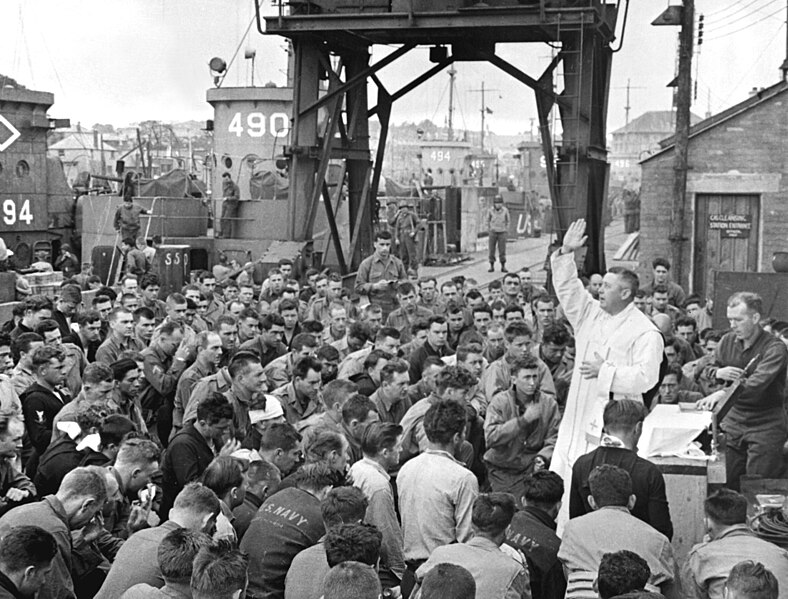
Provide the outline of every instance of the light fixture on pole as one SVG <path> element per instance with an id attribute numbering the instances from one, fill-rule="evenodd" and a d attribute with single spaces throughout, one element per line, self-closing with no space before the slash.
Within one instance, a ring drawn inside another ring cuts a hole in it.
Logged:
<path id="1" fill-rule="evenodd" d="M 246 48 L 244 55 L 245 59 L 251 60 L 251 86 L 254 87 L 254 74 L 255 66 L 256 50 L 251 48 Z"/>

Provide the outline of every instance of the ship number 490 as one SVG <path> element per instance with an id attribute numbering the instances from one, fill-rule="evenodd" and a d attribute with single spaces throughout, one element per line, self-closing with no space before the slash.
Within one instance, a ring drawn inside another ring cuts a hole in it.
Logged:
<path id="1" fill-rule="evenodd" d="M 3 217 L 3 222 L 7 225 L 14 225 L 17 221 L 21 221 L 28 225 L 32 224 L 33 216 L 30 210 L 30 199 L 25 200 L 18 212 L 16 203 L 11 199 L 7 199 L 3 201 L 2 209 Z"/>
<path id="2" fill-rule="evenodd" d="M 289 129 L 289 118 L 287 114 L 279 112 L 267 116 L 260 112 L 252 112 L 246 115 L 245 123 L 246 127 L 244 127 L 244 120 L 241 112 L 236 112 L 232 118 L 228 126 L 228 131 L 236 135 L 236 137 L 241 137 L 244 133 L 253 138 L 263 137 L 267 133 L 273 137 L 278 137 Z"/>

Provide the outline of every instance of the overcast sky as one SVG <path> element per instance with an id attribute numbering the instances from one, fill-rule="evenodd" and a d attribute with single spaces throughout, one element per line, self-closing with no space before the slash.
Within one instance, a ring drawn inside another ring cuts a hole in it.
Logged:
<path id="1" fill-rule="evenodd" d="M 213 55 L 229 61 L 236 49 L 241 48 L 224 85 L 242 85 L 249 82 L 250 63 L 242 57 L 245 47 L 257 49 L 255 82 L 285 84 L 285 38 L 261 35 L 253 25 L 243 40 L 254 14 L 252 0 L 1 0 L 0 20 L 5 30 L 0 39 L 0 74 L 10 75 L 29 88 L 55 93 L 55 104 L 49 116 L 67 118 L 87 126 L 100 122 L 119 126 L 143 120 L 204 120 L 212 117 L 211 107 L 205 102 L 205 90 L 213 84 L 206 64 Z M 698 96 L 692 110 L 703 117 L 709 107 L 715 113 L 745 98 L 750 88 L 776 84 L 786 51 L 786 0 L 696 0 L 698 13 L 705 13 L 705 37 L 700 55 L 695 55 L 698 67 Z M 627 80 L 631 80 L 631 119 L 648 110 L 669 110 L 672 92 L 665 86 L 674 76 L 677 27 L 652 27 L 650 23 L 669 3 L 665 0 L 632 0 L 621 52 L 614 55 L 608 124 L 610 132 L 624 124 Z M 500 134 L 527 132 L 536 113 L 532 91 L 486 63 L 458 64 L 456 128 L 479 129 L 481 97 L 476 91 L 485 82 L 487 105 L 494 111 L 487 121 L 490 129 Z M 448 76 L 442 73 L 395 105 L 393 122 L 430 120 L 443 125 L 447 114 Z M 531 75 L 538 76 L 549 61 L 551 49 L 545 44 L 500 45 L 497 53 Z M 419 49 L 382 71 L 382 79 L 391 92 L 430 66 L 427 48 Z M 374 50 L 373 61 L 393 50 L 383 46 Z M 265 0 L 263 11 L 271 15 L 276 10 Z"/>

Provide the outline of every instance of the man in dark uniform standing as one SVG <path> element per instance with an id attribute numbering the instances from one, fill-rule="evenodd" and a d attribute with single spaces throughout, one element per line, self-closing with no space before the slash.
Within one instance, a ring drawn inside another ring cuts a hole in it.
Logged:
<path id="1" fill-rule="evenodd" d="M 235 220 L 238 215 L 238 211 L 240 196 L 240 191 L 238 185 L 233 181 L 229 172 L 225 172 L 222 176 L 222 195 L 223 199 L 221 217 L 221 232 L 220 236 L 226 238 L 233 238 L 235 231 Z"/>
<path id="2" fill-rule="evenodd" d="M 735 491 L 739 489 L 741 476 L 745 474 L 766 478 L 780 478 L 783 467 L 782 448 L 788 436 L 788 428 L 783 406 L 788 355 L 786 347 L 779 339 L 764 331 L 760 324 L 763 311 L 763 301 L 759 295 L 749 292 L 739 292 L 732 295 L 727 302 L 727 316 L 731 329 L 721 340 L 715 351 L 713 363 L 704 369 L 704 377 L 732 383 L 740 381 L 739 394 L 721 425 L 726 437 L 726 472 L 727 486 Z M 726 392 L 722 389 L 699 401 L 698 406 L 711 410 Z M 749 375 L 745 375 L 745 369 L 750 361 L 755 361 L 754 368 Z"/>

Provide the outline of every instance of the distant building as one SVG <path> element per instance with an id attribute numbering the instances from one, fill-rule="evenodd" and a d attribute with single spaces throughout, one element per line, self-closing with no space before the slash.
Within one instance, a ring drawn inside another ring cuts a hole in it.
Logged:
<path id="1" fill-rule="evenodd" d="M 788 226 L 788 155 L 785 144 L 788 137 L 788 119 L 785 114 L 788 103 L 788 82 L 780 82 L 719 113 L 695 124 L 690 131 L 684 238 L 684 277 L 679 283 L 688 291 L 706 295 L 713 291 L 715 271 L 770 272 L 773 252 L 788 249 L 784 234 Z M 673 139 L 665 139 L 658 151 L 642 161 L 640 252 L 640 270 L 650 280 L 650 261 L 657 256 L 670 257 L 672 242 L 669 238 L 672 202 L 673 170 Z"/>
<path id="2" fill-rule="evenodd" d="M 114 144 L 107 141 L 102 134 L 95 131 L 69 132 L 63 138 L 49 146 L 48 155 L 61 159 L 69 184 L 73 184 L 80 172 L 87 172 L 95 174 L 114 176 L 115 161 L 119 156 L 118 148 Z"/>
<path id="3" fill-rule="evenodd" d="M 612 146 L 609 156 L 611 185 L 620 186 L 625 184 L 635 188 L 639 186 L 641 175 L 640 162 L 650 154 L 660 149 L 659 142 L 675 132 L 675 111 L 649 111 L 637 117 L 625 126 L 612 132 Z M 694 114 L 690 116 L 692 124 L 698 122 L 701 118 Z"/>

